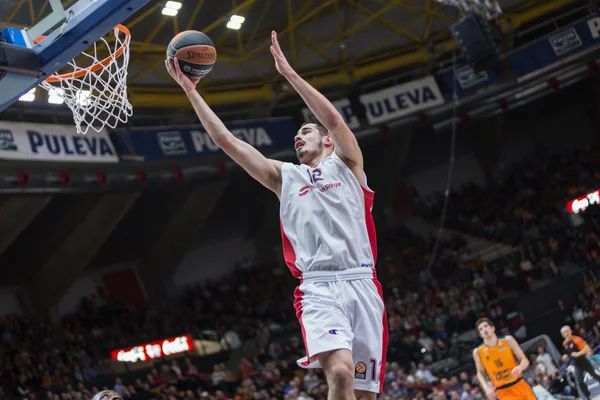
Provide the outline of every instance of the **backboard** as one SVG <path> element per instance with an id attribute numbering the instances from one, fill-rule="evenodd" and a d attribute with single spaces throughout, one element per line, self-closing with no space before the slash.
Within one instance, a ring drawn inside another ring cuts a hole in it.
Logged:
<path id="1" fill-rule="evenodd" d="M 33 27 L 23 29 L 9 28 L 3 30 L 0 40 L 0 112 L 7 108 L 25 94 L 78 55 L 120 23 L 132 15 L 150 0 L 79 0 L 68 8 L 64 8 L 62 0 L 47 0 L 53 11 Z M 47 37 L 36 44 L 36 39 L 43 35 Z"/>

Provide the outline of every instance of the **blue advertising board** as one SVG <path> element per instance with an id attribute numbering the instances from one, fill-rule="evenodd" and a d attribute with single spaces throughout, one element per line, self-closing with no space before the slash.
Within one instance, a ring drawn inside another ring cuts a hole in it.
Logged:
<path id="1" fill-rule="evenodd" d="M 138 128 L 134 128 L 113 132 L 112 137 L 121 156 L 141 156 L 145 161 L 193 158 L 208 155 L 221 154 L 222 150 L 214 143 L 202 125 L 193 125 L 193 126 Z M 260 151 L 287 148 L 293 148 L 293 140 L 298 128 L 291 117 L 231 122 L 224 125 L 238 138 L 250 144 Z"/>
<path id="2" fill-rule="evenodd" d="M 494 68 L 481 71 L 475 71 L 469 64 L 464 64 L 456 68 L 456 86 L 458 94 L 466 94 L 488 86 L 494 83 L 499 78 L 498 70 Z M 454 72 L 452 69 L 442 74 L 442 81 L 447 92 L 452 92 L 454 87 Z"/>
<path id="3" fill-rule="evenodd" d="M 600 44 L 600 16 L 596 15 L 578 22 L 556 33 L 534 42 L 523 48 L 516 51 L 508 56 L 511 66 L 518 76 L 523 76 L 550 65 L 562 59 L 566 58 L 584 50 Z"/>

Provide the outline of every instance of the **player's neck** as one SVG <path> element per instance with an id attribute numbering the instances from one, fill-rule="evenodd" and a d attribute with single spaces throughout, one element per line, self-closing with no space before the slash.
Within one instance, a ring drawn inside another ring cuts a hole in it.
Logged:
<path id="1" fill-rule="evenodd" d="M 305 164 L 313 168 L 315 167 L 323 160 L 329 155 L 323 153 L 313 158 L 304 164 Z"/>
<path id="2" fill-rule="evenodd" d="M 498 338 L 497 335 L 494 335 L 489 338 L 485 339 L 484 340 L 484 344 L 489 347 L 494 347 L 496 346 L 498 342 Z"/>

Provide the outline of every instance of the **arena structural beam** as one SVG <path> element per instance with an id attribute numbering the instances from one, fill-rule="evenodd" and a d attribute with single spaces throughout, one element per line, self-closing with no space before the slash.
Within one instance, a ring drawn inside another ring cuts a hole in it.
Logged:
<path id="1" fill-rule="evenodd" d="M 26 195 L 22 196 L 16 195 L 7 197 L 0 207 L 0 255 L 4 252 L 23 231 L 35 218 L 50 201 L 53 196 L 43 195 Z"/>
<path id="2" fill-rule="evenodd" d="M 191 191 L 160 236 L 153 244 L 138 266 L 138 272 L 150 303 L 158 303 L 163 300 L 167 292 L 167 286 L 183 257 L 198 235 L 205 221 L 209 217 L 228 184 L 229 180 L 197 186 Z M 199 264 L 198 268 L 218 268 L 214 265 L 204 265 Z"/>
<path id="3" fill-rule="evenodd" d="M 272 103 L 273 93 L 269 80 L 229 83 L 218 78 L 233 68 L 238 68 L 247 60 L 258 54 L 268 54 L 267 46 L 271 43 L 268 39 L 251 49 L 247 49 L 248 40 L 245 45 L 242 57 L 237 57 L 238 48 L 218 46 L 220 59 L 230 61 L 217 71 L 213 72 L 200 86 L 204 98 L 211 106 L 231 104 L 262 103 Z M 131 77 L 128 89 L 131 102 L 136 107 L 178 108 L 183 107 L 191 108 L 189 100 L 178 87 L 155 87 L 134 84 L 137 78 L 161 63 L 164 56 L 164 46 L 137 42 L 132 44 L 132 51 L 142 49 L 148 63 L 145 70 L 135 74 Z M 329 47 L 343 40 L 344 35 L 361 34 L 361 28 L 369 26 L 370 22 L 382 22 L 381 11 L 369 14 L 368 10 L 352 6 L 352 10 L 367 12 L 369 16 L 359 23 L 350 26 L 344 31 L 338 34 L 328 43 L 310 46 L 312 50 L 298 59 L 294 65 L 308 79 L 312 86 L 318 89 L 335 86 L 348 86 L 352 83 L 346 70 L 338 65 L 333 73 L 331 65 L 314 69 L 304 69 L 303 64 L 322 53 Z M 376 52 L 377 58 L 372 58 L 374 47 L 348 61 L 348 68 L 356 81 L 412 65 L 431 62 L 431 53 L 424 46 L 414 44 L 382 59 Z M 538 3 L 506 14 L 509 23 L 503 21 L 501 25 L 504 33 L 510 32 L 544 15 L 576 2 L 578 0 L 556 0 Z M 313 19 L 330 6 L 337 5 L 335 1 L 323 1 L 306 16 L 301 12 L 292 18 L 293 22 L 284 29 L 278 32 L 284 42 L 289 45 L 287 35 L 298 26 Z M 436 51 L 440 53 L 451 51 L 455 46 L 455 40 L 436 39 L 430 32 L 424 32 L 427 40 L 436 42 Z M 438 13 L 438 6 L 429 11 L 429 17 L 426 12 L 420 20 L 426 26 L 435 19 L 443 19 L 445 15 Z M 414 8 L 415 4 L 395 0 L 391 1 L 381 0 L 387 6 L 383 10 L 391 9 L 395 7 Z M 279 94 L 282 98 L 297 95 L 291 87 L 288 91 Z M 389 27 L 390 22 L 385 19 L 384 26 Z M 149 59 L 157 56 L 156 62 Z M 362 2 L 353 1 L 355 5 Z"/>
<path id="4" fill-rule="evenodd" d="M 29 282 L 22 286 L 20 295 L 22 302 L 26 309 L 31 308 L 30 314 L 44 317 L 52 315 L 52 311 L 75 280 L 79 278 L 105 241 L 113 231 L 119 222 L 128 212 L 138 199 L 140 192 L 135 193 L 124 193 L 106 194 L 101 197 L 94 206 L 54 251 Z M 28 302 L 24 301 L 23 295 L 27 295 Z"/>

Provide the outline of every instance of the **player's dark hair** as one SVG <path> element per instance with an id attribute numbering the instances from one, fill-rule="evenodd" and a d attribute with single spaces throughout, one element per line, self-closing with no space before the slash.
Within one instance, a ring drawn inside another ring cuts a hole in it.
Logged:
<path id="1" fill-rule="evenodd" d="M 327 136 L 330 134 L 329 133 L 326 127 L 323 125 L 317 120 L 311 120 L 304 122 L 301 126 L 301 128 L 308 124 L 312 124 L 316 125 L 317 129 L 319 132 L 321 136 Z"/>
<path id="2" fill-rule="evenodd" d="M 486 318 L 485 317 L 477 320 L 476 325 L 476 329 L 478 329 L 481 324 L 486 323 L 492 327 L 494 327 L 494 325 L 492 321 L 488 318 Z"/>

